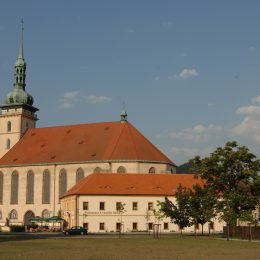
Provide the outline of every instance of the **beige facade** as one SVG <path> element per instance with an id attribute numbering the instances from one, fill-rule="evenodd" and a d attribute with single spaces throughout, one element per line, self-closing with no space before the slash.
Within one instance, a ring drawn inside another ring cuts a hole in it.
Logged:
<path id="1" fill-rule="evenodd" d="M 124 168 L 129 173 L 149 173 L 149 170 L 154 169 L 157 174 L 167 170 L 170 167 L 166 164 L 159 163 L 125 162 L 104 162 L 100 162 L 88 163 L 63 164 L 31 165 L 22 165 L 14 167 L 0 167 L 0 175 L 2 172 L 3 180 L 3 186 L 2 203 L 0 205 L 0 225 L 2 226 L 6 224 L 6 219 L 8 219 L 11 224 L 17 224 L 21 225 L 25 224 L 25 216 L 28 212 L 33 213 L 34 216 L 42 216 L 44 212 L 48 211 L 50 217 L 57 215 L 61 209 L 61 206 L 59 200 L 61 185 L 60 173 L 65 170 L 67 175 L 66 180 L 67 185 L 65 191 L 68 190 L 76 184 L 77 172 L 80 168 L 84 173 L 84 177 L 85 177 L 94 172 L 98 171 L 108 173 L 116 173 L 120 168 Z M 50 193 L 50 198 L 49 203 L 43 203 L 43 174 L 47 169 L 50 174 L 50 185 L 49 189 Z M 13 172 L 18 172 L 18 202 L 14 204 L 11 203 L 11 199 L 12 185 L 11 181 Z M 33 193 L 33 203 L 27 203 L 26 199 L 26 195 L 28 192 L 28 184 L 27 175 L 30 171 L 34 174 Z M 14 219 L 10 218 L 10 214 L 14 209 L 17 213 L 17 217 Z M 174 166 L 172 170 L 175 170 Z"/>
<path id="2" fill-rule="evenodd" d="M 139 231 L 151 231 L 153 228 L 153 224 L 159 224 L 161 232 L 178 232 L 179 230 L 178 226 L 171 222 L 170 218 L 163 217 L 159 219 L 154 213 L 153 209 L 158 213 L 158 201 L 164 201 L 164 196 L 113 196 L 105 195 L 101 196 L 85 195 L 71 195 L 73 196 L 68 196 L 61 199 L 61 210 L 63 218 L 67 221 L 69 227 L 77 225 L 88 227 L 89 232 L 117 232 L 121 222 L 122 224 L 122 231 L 126 232 Z M 218 232 L 223 232 L 223 223 L 216 219 L 212 220 L 213 231 Z M 117 203 L 122 203 L 124 209 L 121 214 L 117 209 Z M 194 232 L 194 226 L 185 229 L 184 232 Z M 208 232 L 208 224 L 204 224 L 204 231 Z M 174 201 L 174 197 L 167 197 L 173 201 Z M 198 226 L 199 230 L 201 230 L 201 226 Z"/>

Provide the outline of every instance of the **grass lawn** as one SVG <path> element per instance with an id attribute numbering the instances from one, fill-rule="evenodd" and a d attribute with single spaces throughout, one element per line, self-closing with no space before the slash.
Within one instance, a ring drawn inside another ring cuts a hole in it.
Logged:
<path id="1" fill-rule="evenodd" d="M 56 259 L 122 259 L 140 260 L 153 259 L 192 260 L 193 259 L 199 260 L 214 259 L 218 260 L 231 259 L 241 260 L 250 259 L 260 259 L 260 242 L 232 241 L 228 242 L 224 240 L 214 239 L 209 239 L 205 237 L 200 237 L 196 239 L 193 237 L 188 237 L 180 238 L 176 236 L 170 237 L 163 237 L 159 239 L 155 239 L 151 237 L 125 237 L 120 239 L 117 237 L 100 237 L 96 238 L 89 236 L 83 238 L 77 237 L 34 239 L 14 239 L 0 238 L 0 260 L 11 259 L 34 259 L 38 260 L 45 259 L 51 260 Z"/>

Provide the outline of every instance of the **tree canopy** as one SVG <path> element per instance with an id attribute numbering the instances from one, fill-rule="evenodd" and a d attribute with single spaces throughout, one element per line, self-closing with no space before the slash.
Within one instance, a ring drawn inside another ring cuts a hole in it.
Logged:
<path id="1" fill-rule="evenodd" d="M 202 159 L 198 156 L 191 160 L 193 166 L 193 170 L 205 181 L 205 186 L 214 193 L 218 199 L 216 207 L 221 217 L 227 224 L 234 225 L 237 219 L 247 215 L 255 209 L 259 201 L 256 195 L 259 184 L 258 173 L 260 170 L 260 160 L 256 158 L 256 156 L 250 152 L 248 148 L 244 146 L 238 146 L 236 141 L 226 143 L 225 147 L 219 147 L 208 157 Z"/>

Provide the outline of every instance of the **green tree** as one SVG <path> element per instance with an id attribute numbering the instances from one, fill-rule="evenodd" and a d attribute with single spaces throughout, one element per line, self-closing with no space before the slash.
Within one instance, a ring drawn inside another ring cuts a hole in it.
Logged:
<path id="1" fill-rule="evenodd" d="M 172 222 L 178 225 L 180 232 L 180 233 L 182 237 L 182 232 L 184 228 L 192 225 L 192 223 L 190 215 L 189 194 L 189 190 L 188 190 L 180 185 L 179 186 L 176 193 L 175 191 L 175 202 L 173 202 L 166 197 L 165 196 L 165 201 L 159 202 L 160 210 L 162 212 L 166 215 L 164 216 L 170 217 Z"/>
<path id="2" fill-rule="evenodd" d="M 216 212 L 215 208 L 217 200 L 215 193 L 213 193 L 208 189 L 205 187 L 201 187 L 201 186 L 197 184 L 195 185 L 194 185 L 192 190 L 190 190 L 190 203 L 189 201 L 190 209 L 190 214 L 193 220 L 193 224 L 195 225 L 195 233 L 196 231 L 196 225 L 200 224 L 202 227 L 202 236 L 203 234 L 203 228 L 205 224 L 209 222 L 216 216 Z"/>
<path id="3" fill-rule="evenodd" d="M 217 195 L 218 200 L 216 209 L 220 215 L 220 218 L 227 223 L 228 233 L 227 239 L 229 240 L 229 227 L 237 224 L 237 219 L 238 219 L 242 216 L 250 215 L 257 205 L 258 200 L 253 191 L 255 182 L 257 179 L 257 174 L 260 170 L 260 161 L 255 155 L 251 153 L 247 147 L 243 146 L 242 147 L 238 146 L 236 142 L 232 141 L 233 142 L 227 142 L 224 148 L 219 147 L 208 157 L 202 159 L 198 156 L 194 158 L 191 162 L 193 165 L 193 169 L 205 182 L 206 187 Z"/>

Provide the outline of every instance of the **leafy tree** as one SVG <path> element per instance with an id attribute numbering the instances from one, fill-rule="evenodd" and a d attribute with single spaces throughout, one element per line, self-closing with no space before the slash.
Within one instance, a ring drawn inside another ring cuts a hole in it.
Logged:
<path id="1" fill-rule="evenodd" d="M 193 220 L 193 224 L 195 225 L 200 224 L 202 227 L 202 236 L 203 234 L 203 228 L 205 223 L 212 221 L 210 220 L 216 216 L 215 204 L 216 206 L 217 199 L 214 193 L 213 193 L 208 189 L 206 187 L 202 187 L 197 184 L 193 186 L 193 190 L 190 190 L 190 203 L 189 201 L 190 209 L 190 214 Z M 196 228 L 195 231 L 196 233 Z"/>
<path id="2" fill-rule="evenodd" d="M 181 235 L 184 228 L 192 225 L 190 214 L 189 195 L 189 191 L 185 188 L 180 185 L 179 186 L 177 191 L 175 194 L 176 202 L 174 202 L 170 201 L 167 197 L 165 197 L 165 201 L 161 202 L 159 202 L 160 207 L 160 211 L 164 213 L 166 217 L 170 217 L 172 222 L 178 225 Z"/>
<path id="3" fill-rule="evenodd" d="M 198 173 L 205 182 L 205 186 L 213 192 L 214 192 L 218 198 L 217 207 L 221 219 L 227 223 L 228 231 L 228 240 L 229 238 L 229 225 L 236 225 L 237 219 L 250 213 L 256 208 L 258 200 L 253 191 L 255 186 L 255 182 L 257 179 L 257 174 L 260 170 L 260 161 L 254 154 L 250 153 L 248 148 L 244 146 L 240 147 L 235 141 L 231 142 L 227 142 L 224 148 L 219 147 L 208 157 L 202 159 L 198 156 L 191 160 L 194 171 Z"/>

